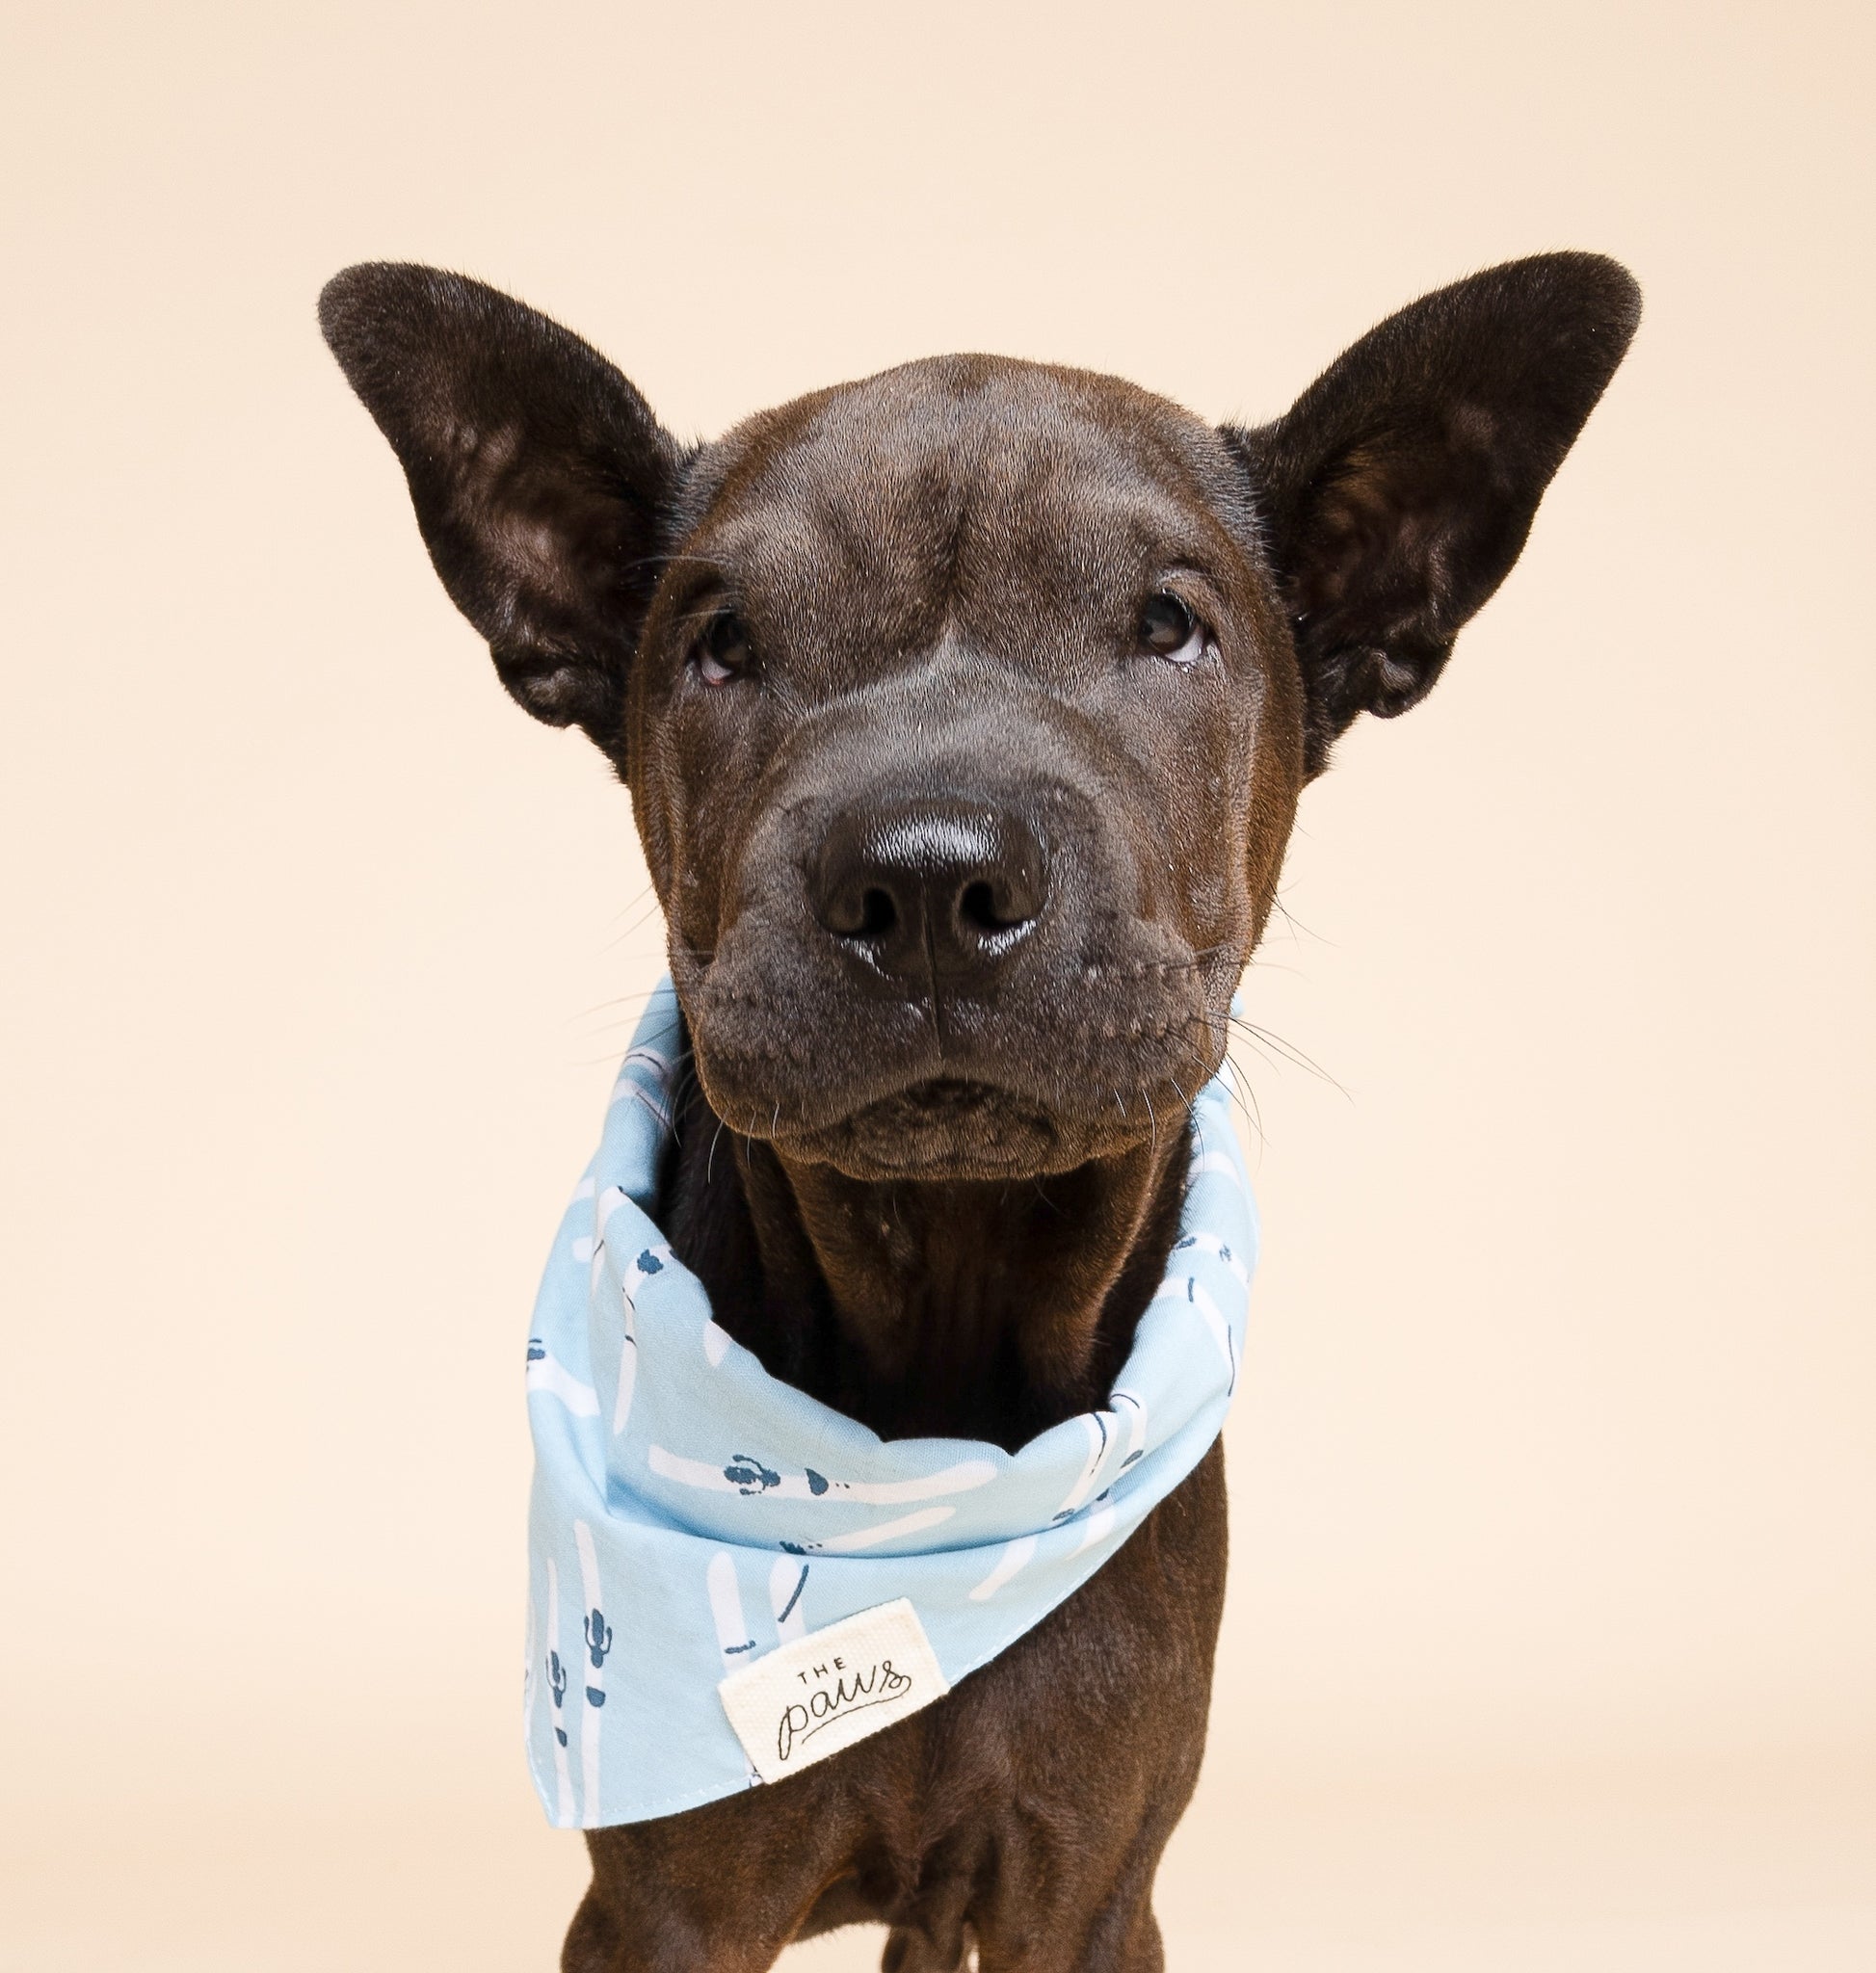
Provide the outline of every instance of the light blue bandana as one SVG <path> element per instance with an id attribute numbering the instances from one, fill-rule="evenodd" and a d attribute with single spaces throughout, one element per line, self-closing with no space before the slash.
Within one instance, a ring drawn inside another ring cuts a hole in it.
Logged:
<path id="1" fill-rule="evenodd" d="M 1090 1577 L 1199 1461 L 1219 1432 L 1236 1381 L 1258 1232 L 1231 1116 L 1229 1065 L 1199 1095 L 1180 1237 L 1105 1407 L 1059 1423 L 1012 1455 L 986 1442 L 936 1438 L 888 1440 L 774 1378 L 714 1320 L 707 1296 L 647 1215 L 671 1124 L 668 1093 L 681 1030 L 669 981 L 654 994 L 614 1088 L 600 1148 L 568 1209 L 537 1301 L 526 1376 L 535 1450 L 525 1729 L 534 1782 L 554 1824 L 591 1828 L 651 1819 L 778 1778 L 913 1711 L 1004 1650 Z"/>

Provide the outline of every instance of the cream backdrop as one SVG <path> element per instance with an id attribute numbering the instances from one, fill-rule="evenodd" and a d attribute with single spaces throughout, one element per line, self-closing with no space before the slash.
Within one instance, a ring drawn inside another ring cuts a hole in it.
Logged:
<path id="1" fill-rule="evenodd" d="M 1876 1477 L 1870 1245 L 1872 1053 L 1870 15 L 1847 5 L 882 7 L 14 6 L 4 17 L 4 504 L 5 1371 L 0 1376 L 0 1965 L 17 1968 L 548 1967 L 583 1874 L 579 1844 L 542 1826 L 516 1746 L 526 1451 L 519 1350 L 539 1263 L 660 947 L 624 797 L 582 740 L 527 722 L 427 568 L 393 461 L 316 337 L 316 288 L 349 260 L 414 256 L 491 278 L 595 339 L 678 431 L 704 434 L 800 390 L 935 351 L 977 347 L 1120 371 L 1214 416 L 1272 413 L 1370 321 L 1425 289 L 1496 258 L 1566 244 L 1615 252 L 1647 289 L 1641 336 L 1543 508 L 1528 552 L 1423 709 L 1355 731 L 1303 810 L 1278 931 L 1247 982 L 1254 1017 L 1325 1073 L 1250 1053 L 1267 1239 L 1249 1381 L 1229 1429 L 1234 1564 L 1206 1781 L 1161 1881 L 1176 1967 L 1851 1969 L 1876 1964 Z M 800 1965 L 864 1965 L 878 1940 L 850 1934 Z"/>

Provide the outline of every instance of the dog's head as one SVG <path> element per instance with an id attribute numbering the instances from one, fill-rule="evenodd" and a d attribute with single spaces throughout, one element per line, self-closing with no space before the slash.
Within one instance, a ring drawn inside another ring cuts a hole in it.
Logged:
<path id="1" fill-rule="evenodd" d="M 424 539 L 448 592 L 490 645 L 503 684 L 538 719 L 584 727 L 629 784 L 705 1095 L 731 1126 L 858 1177 L 1000 1177 L 1068 1170 L 1148 1138 L 1219 1065 L 1229 999 L 1270 909 L 1299 791 L 1359 712 L 1395 716 L 1432 688 L 1460 628 L 1511 568 L 1546 486 L 1622 357 L 1639 314 L 1634 282 L 1609 260 L 1566 253 L 1505 265 L 1423 299 L 1361 339 L 1271 426 L 1216 428 L 1118 379 L 978 355 L 929 360 L 798 400 L 697 448 L 671 439 L 629 381 L 585 342 L 477 282 L 415 266 L 361 265 L 335 277 L 321 300 L 327 339 L 405 467 Z"/>

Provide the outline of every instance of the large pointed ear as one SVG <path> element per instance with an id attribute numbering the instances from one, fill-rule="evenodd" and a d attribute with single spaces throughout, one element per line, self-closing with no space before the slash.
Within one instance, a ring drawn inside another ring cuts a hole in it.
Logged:
<path id="1" fill-rule="evenodd" d="M 629 381 L 592 347 L 520 303 L 468 278 L 419 266 L 382 263 L 353 266 L 331 279 L 319 298 L 320 326 L 345 375 L 392 446 L 405 471 L 424 542 L 451 598 L 489 642 L 501 681 L 527 711 L 554 725 L 577 723 L 609 751 L 619 745 L 627 671 L 656 577 L 660 536 L 683 456 Z"/>
<path id="2" fill-rule="evenodd" d="M 1504 264 L 1420 299 L 1354 344 L 1278 421 L 1255 431 L 1224 431 L 1250 465 L 1289 611 L 1307 697 L 1306 769 L 1320 773 L 1334 741 L 1361 711 L 1395 717 L 1432 689 L 1461 627 L 1493 592 L 1520 552 L 1544 490 L 1615 371 L 1640 320 L 1640 290 L 1621 265 L 1593 253 L 1560 252 Z"/>

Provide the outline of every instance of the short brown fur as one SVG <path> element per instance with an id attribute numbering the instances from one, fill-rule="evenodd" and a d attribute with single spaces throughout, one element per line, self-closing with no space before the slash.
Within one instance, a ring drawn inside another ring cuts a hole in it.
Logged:
<path id="1" fill-rule="evenodd" d="M 1392 717 L 1432 689 L 1459 629 L 1509 571 L 1548 481 L 1616 367 L 1638 320 L 1634 282 L 1598 256 L 1556 253 L 1490 270 L 1421 300 L 1361 339 L 1282 417 L 1260 429 L 1214 428 L 1122 381 L 977 355 L 917 363 L 762 414 L 711 447 L 680 447 L 603 356 L 519 303 L 462 277 L 402 265 L 348 269 L 322 296 L 321 326 L 404 466 L 432 561 L 526 710 L 589 733 L 625 780 L 661 905 L 688 1040 L 659 1217 L 727 1327 L 774 1372 L 887 1436 L 944 1434 L 1014 1446 L 1105 1397 L 1177 1232 L 1192 1094 L 1224 1060 L 1231 995 L 1269 913 L 1300 791 L 1361 711 Z M 864 1918 L 888 1925 L 887 1969 L 957 1969 L 974 1947 L 985 1973 L 1159 1967 L 1152 1877 L 1199 1773 L 1227 1560 L 1223 1455 L 1216 1445 L 1094 1579 L 940 1703 L 785 1781 L 659 1820 L 590 1831 L 595 1877 L 564 1947 L 568 1973 L 765 1968 L 790 1939 Z"/>

